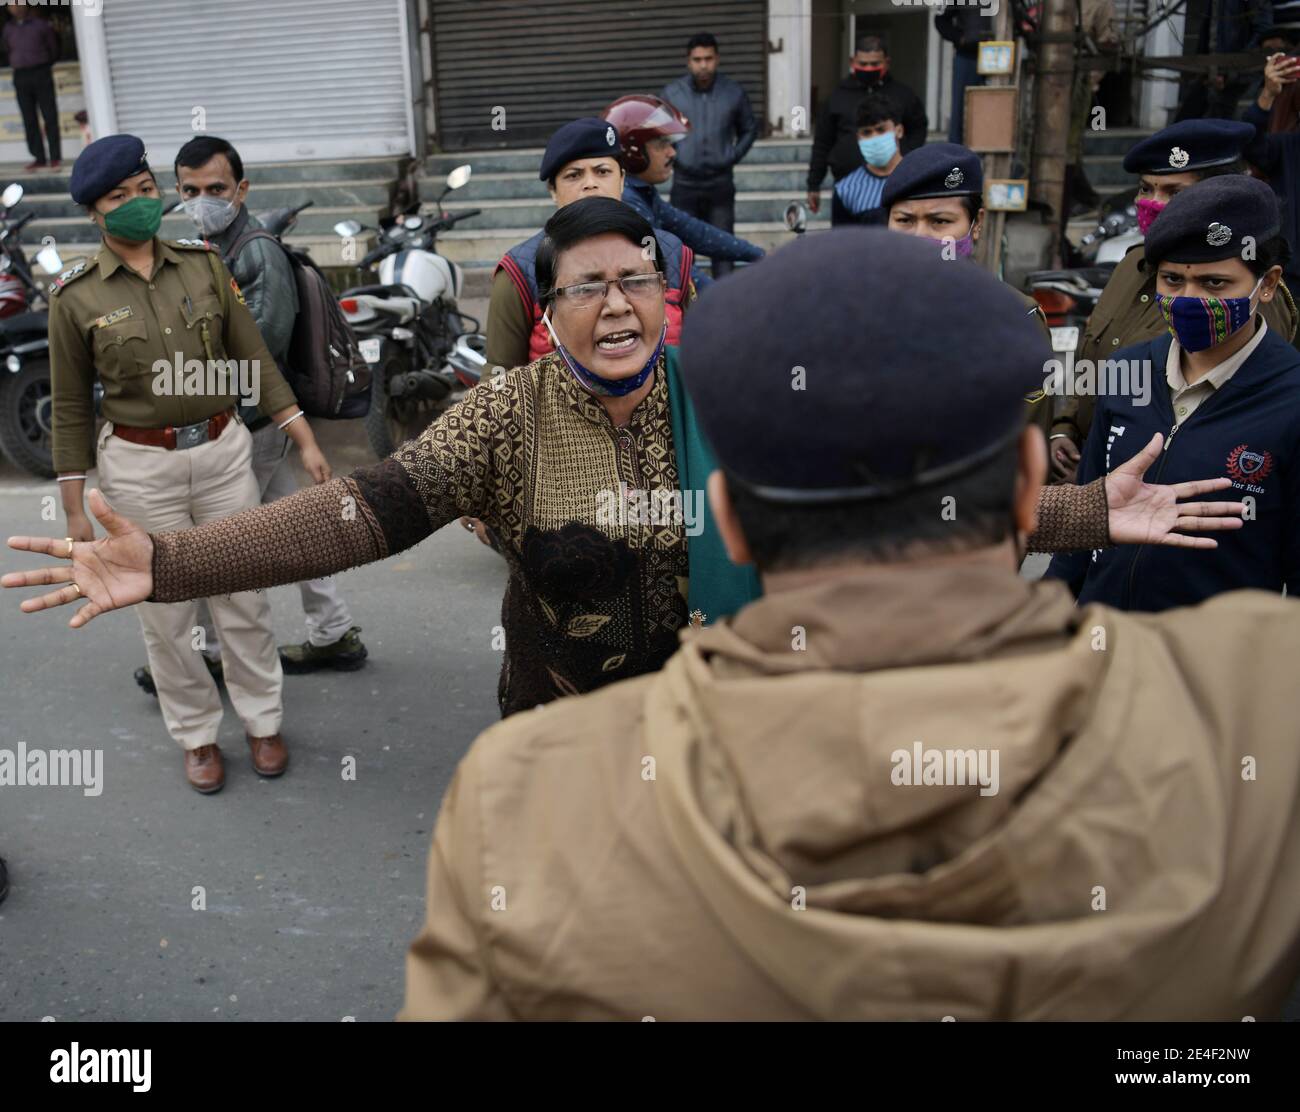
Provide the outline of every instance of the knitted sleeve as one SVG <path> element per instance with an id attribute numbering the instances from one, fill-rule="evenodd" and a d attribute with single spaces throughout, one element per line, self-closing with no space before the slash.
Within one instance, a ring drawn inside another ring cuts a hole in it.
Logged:
<path id="1" fill-rule="evenodd" d="M 1027 547 L 1030 552 L 1049 552 L 1085 550 L 1109 547 L 1108 509 L 1104 477 L 1082 486 L 1070 485 L 1047 486 L 1042 489 L 1038 505 L 1038 528 L 1028 541 Z"/>

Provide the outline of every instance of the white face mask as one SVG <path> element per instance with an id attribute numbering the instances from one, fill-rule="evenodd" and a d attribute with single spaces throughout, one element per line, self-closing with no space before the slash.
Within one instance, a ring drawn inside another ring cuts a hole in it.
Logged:
<path id="1" fill-rule="evenodd" d="M 183 207 L 200 232 L 205 236 L 213 236 L 221 233 L 233 222 L 238 212 L 238 208 L 234 203 L 203 195 L 182 202 Z"/>

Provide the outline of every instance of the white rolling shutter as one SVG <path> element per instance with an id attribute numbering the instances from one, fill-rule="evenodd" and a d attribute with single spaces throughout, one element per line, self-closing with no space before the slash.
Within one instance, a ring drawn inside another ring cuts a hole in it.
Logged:
<path id="1" fill-rule="evenodd" d="M 117 130 L 141 136 L 153 162 L 167 164 L 180 145 L 202 131 L 231 140 L 247 162 L 286 161 L 396 155 L 412 151 L 409 61 L 405 4 L 400 0 L 126 0 L 113 0 L 102 7 L 103 31 Z M 203 128 L 194 127 L 201 111 Z"/>

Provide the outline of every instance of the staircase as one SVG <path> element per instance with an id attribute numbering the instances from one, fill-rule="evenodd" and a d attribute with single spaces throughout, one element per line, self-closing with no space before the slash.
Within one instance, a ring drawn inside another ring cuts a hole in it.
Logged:
<path id="1" fill-rule="evenodd" d="M 1083 163 L 1089 181 L 1094 189 L 1103 199 L 1136 186 L 1136 176 L 1125 171 L 1122 164 L 1124 156 L 1138 142 L 1154 132 L 1139 128 L 1116 128 L 1104 131 L 1085 130 L 1083 144 Z M 1068 238 L 1077 243 L 1080 237 L 1094 229 L 1097 222 L 1097 212 L 1070 219 L 1067 230 Z"/>

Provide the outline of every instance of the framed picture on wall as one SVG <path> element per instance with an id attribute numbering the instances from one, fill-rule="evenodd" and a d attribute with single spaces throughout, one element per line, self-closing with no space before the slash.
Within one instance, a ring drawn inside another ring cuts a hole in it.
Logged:
<path id="1" fill-rule="evenodd" d="M 1027 210 L 1028 188 L 1028 179 L 988 179 L 985 183 L 985 208 L 991 211 L 1023 211 Z"/>
<path id="2" fill-rule="evenodd" d="M 968 86 L 965 90 L 964 136 L 966 146 L 979 153 L 1011 153 L 1015 151 L 1018 95 L 1018 85 L 999 86 Z"/>
<path id="3" fill-rule="evenodd" d="M 1015 43 L 1011 41 L 989 41 L 978 44 L 977 69 L 978 74 L 986 76 L 1004 76 L 1013 75 L 1015 71 Z"/>

